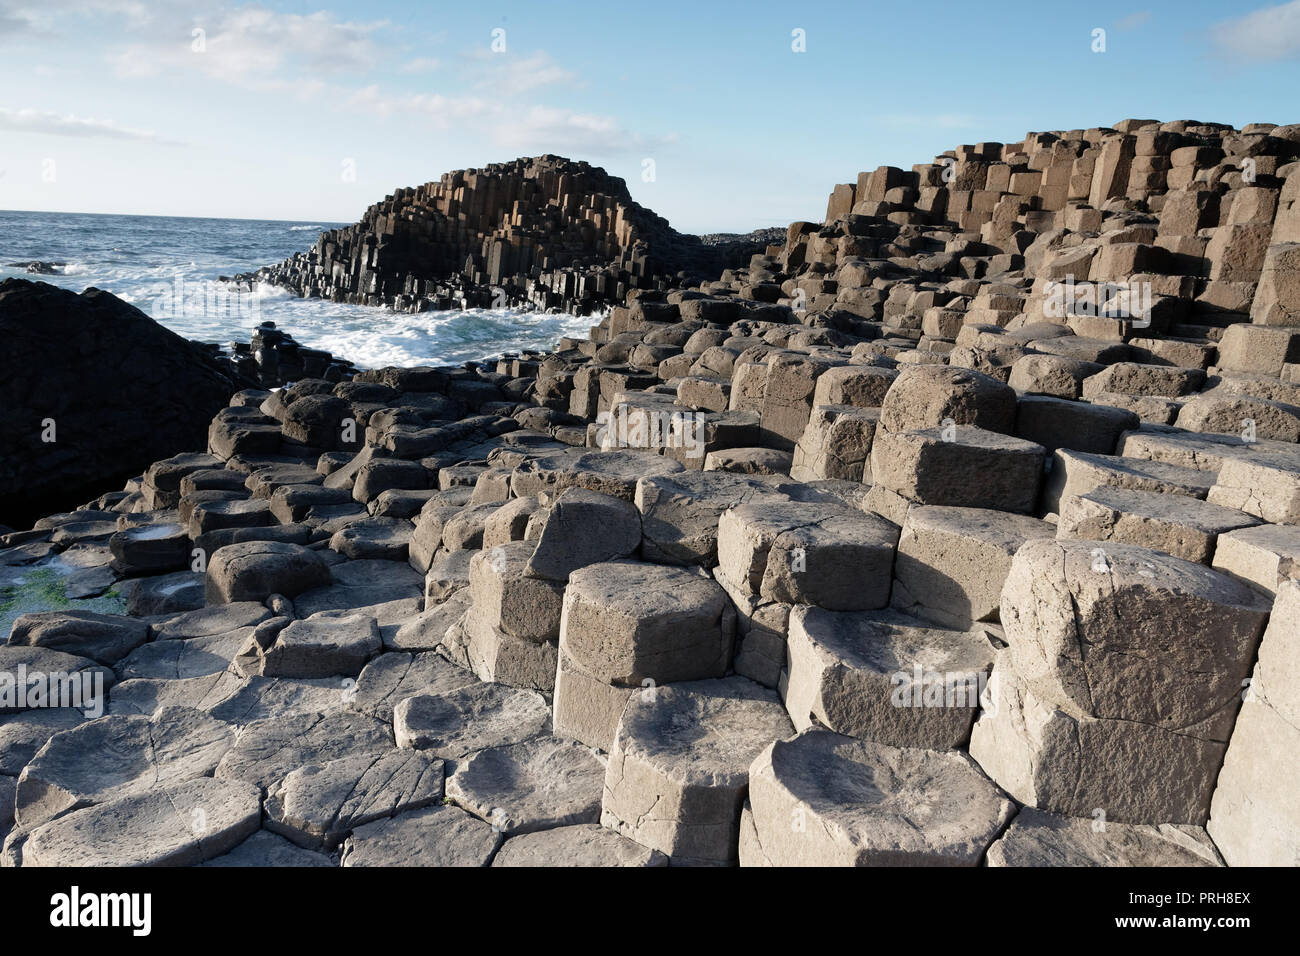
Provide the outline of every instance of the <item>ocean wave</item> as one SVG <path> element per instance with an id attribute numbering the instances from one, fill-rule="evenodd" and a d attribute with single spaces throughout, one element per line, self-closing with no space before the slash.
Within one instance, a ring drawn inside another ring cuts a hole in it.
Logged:
<path id="1" fill-rule="evenodd" d="M 0 213 L 0 278 L 11 276 L 46 281 L 79 293 L 90 285 L 114 293 L 184 337 L 218 343 L 247 342 L 254 328 L 263 321 L 273 321 L 305 346 L 324 349 L 364 367 L 456 364 L 525 349 L 550 349 L 562 335 L 584 335 L 600 315 L 584 317 L 506 310 L 483 310 L 407 313 L 317 299 L 300 299 L 288 290 L 263 283 L 235 298 L 237 308 L 208 303 L 206 294 L 220 277 L 245 273 L 301 250 L 309 240 L 300 234 L 325 226 L 237 220 L 195 220 L 35 213 Z M 57 274 L 38 276 L 7 265 L 22 260 L 67 263 Z"/>

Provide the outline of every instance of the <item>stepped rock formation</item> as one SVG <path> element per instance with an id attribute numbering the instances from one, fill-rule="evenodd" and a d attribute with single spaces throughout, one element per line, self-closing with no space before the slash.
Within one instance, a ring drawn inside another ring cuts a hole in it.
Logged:
<path id="1" fill-rule="evenodd" d="M 202 445 L 210 418 L 241 385 L 231 367 L 110 294 L 91 288 L 80 295 L 39 282 L 10 279 L 0 282 L 0 332 L 6 344 L 5 373 L 0 379 L 4 424 L 0 431 L 0 521 L 22 526 L 59 505 L 66 506 L 149 465 L 153 460 Z"/>
<path id="2" fill-rule="evenodd" d="M 260 279 L 287 287 L 302 296 L 318 296 L 341 302 L 390 306 L 399 311 L 496 306 L 521 303 L 584 314 L 601 305 L 622 300 L 629 289 L 661 289 L 710 275 L 762 248 L 760 242 L 718 235 L 707 240 L 675 232 L 666 221 L 632 200 L 624 181 L 586 163 L 547 155 L 445 174 L 440 181 L 400 190 L 368 209 L 359 224 L 323 233 L 312 250 L 240 279 Z"/>
<path id="3" fill-rule="evenodd" d="M 42 569 L 71 568 L 80 596 L 117 594 L 119 614 L 77 605 L 18 617 L 0 663 L 100 679 L 109 715 L 91 723 L 74 707 L 0 702 L 0 864 L 68 861 L 296 865 L 1236 865 L 1300 863 L 1300 674 L 1300 318 L 1300 128 L 1127 120 L 1113 128 L 1032 134 L 1019 143 L 965 146 L 910 171 L 885 166 L 833 190 L 825 223 L 798 223 L 745 267 L 681 289 L 633 286 L 584 339 L 460 368 L 386 368 L 237 393 L 211 421 L 206 449 L 156 462 L 122 489 L 0 540 L 0 587 Z M 203 837 L 185 828 L 195 805 L 208 807 Z"/>

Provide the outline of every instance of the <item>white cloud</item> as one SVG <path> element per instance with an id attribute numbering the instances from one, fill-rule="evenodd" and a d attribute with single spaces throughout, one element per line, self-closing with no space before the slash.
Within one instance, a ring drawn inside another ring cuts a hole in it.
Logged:
<path id="1" fill-rule="evenodd" d="M 119 75 L 136 77 L 157 75 L 174 70 L 195 70 L 213 79 L 259 89 L 321 82 L 320 75 L 371 70 L 382 62 L 382 48 L 373 34 L 387 25 L 385 21 L 365 23 L 337 20 L 333 14 L 322 11 L 306 15 L 278 13 L 255 4 L 221 10 L 209 15 L 174 15 L 154 20 L 142 32 L 146 35 L 116 52 L 111 59 Z"/>
<path id="2" fill-rule="evenodd" d="M 511 52 L 499 53 L 480 51 L 472 55 L 470 70 L 476 88 L 502 96 L 514 96 L 546 86 L 559 85 L 576 85 L 578 75 L 561 66 L 546 52 L 540 51 L 521 57 Z"/>
<path id="3" fill-rule="evenodd" d="M 402 64 L 399 68 L 400 72 L 411 74 L 430 72 L 435 71 L 440 68 L 441 63 L 437 58 L 425 57 L 415 57 Z"/>
<path id="4" fill-rule="evenodd" d="M 1262 8 L 1238 18 L 1217 24 L 1213 29 L 1213 40 L 1220 53 L 1232 59 L 1265 60 L 1283 60 L 1300 58 L 1300 0 L 1293 0 L 1282 5 Z"/>
<path id="5" fill-rule="evenodd" d="M 264 94 L 284 95 L 303 101 L 328 97 L 331 103 L 373 117 L 401 116 L 439 130 L 454 130 L 517 153 L 556 152 L 575 156 L 645 154 L 672 141 L 672 137 L 646 137 L 632 132 L 613 117 L 581 109 L 581 103 L 538 105 L 538 92 L 583 88 L 579 75 L 542 50 L 493 53 L 484 46 L 455 56 L 455 70 L 439 44 L 447 40 L 442 34 L 407 36 L 386 21 L 345 20 L 331 12 L 285 13 L 265 6 L 263 0 L 157 0 L 146 5 L 139 0 L 0 0 L 0 17 L 39 8 L 34 30 L 53 25 L 54 40 L 61 30 L 101 34 L 104 54 L 118 77 L 153 81 L 198 78 Z M 24 120 L 61 135 L 94 135 L 159 141 L 151 133 L 50 114 L 40 121 Z M 406 77 L 382 88 L 376 80 L 383 74 Z"/>
<path id="6" fill-rule="evenodd" d="M 79 137 L 100 138 L 177 145 L 174 141 L 164 139 L 152 131 L 142 130 L 120 126 L 110 120 L 100 120 L 78 117 L 71 114 L 60 114 L 29 109 L 16 110 L 0 107 L 0 129 L 18 132 Z"/>
<path id="7" fill-rule="evenodd" d="M 557 108 L 534 106 L 523 111 L 509 111 L 492 126 L 493 141 L 504 148 L 526 153 L 546 152 L 562 154 L 578 158 L 588 155 L 620 155 L 648 152 L 675 141 L 675 136 L 648 138 L 633 133 L 623 127 L 612 117 Z"/>

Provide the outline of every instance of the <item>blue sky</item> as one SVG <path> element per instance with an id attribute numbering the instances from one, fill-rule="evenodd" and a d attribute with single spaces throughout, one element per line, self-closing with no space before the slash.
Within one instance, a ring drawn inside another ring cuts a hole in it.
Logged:
<path id="1" fill-rule="evenodd" d="M 1300 2 L 945 2 L 661 2 L 287 3 L 210 0 L 0 0 L 0 208 L 349 222 L 396 187 L 422 183 L 450 170 L 547 152 L 591 161 L 626 179 L 634 197 L 686 231 L 741 230 L 822 217 L 830 188 L 880 164 L 910 166 L 964 142 L 1019 140 L 1027 131 L 1108 125 L 1126 117 L 1187 118 L 1234 123 L 1300 121 Z M 1092 52 L 1095 29 L 1105 29 L 1105 52 Z M 792 50 L 794 30 L 803 30 L 806 52 Z M 495 30 L 504 30 L 504 52 L 492 51 Z M 642 179 L 646 159 L 654 160 L 654 181 Z"/>

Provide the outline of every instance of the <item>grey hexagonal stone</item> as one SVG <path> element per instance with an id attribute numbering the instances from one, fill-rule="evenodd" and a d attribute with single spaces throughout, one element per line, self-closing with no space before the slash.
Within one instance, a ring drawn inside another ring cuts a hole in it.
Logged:
<path id="1" fill-rule="evenodd" d="M 740 809 L 748 784 L 749 766 L 755 756 L 773 741 L 790 736 L 794 730 L 775 693 L 743 678 L 736 677 L 651 688 L 633 693 L 623 713 L 608 762 L 600 822 L 639 843 L 667 854 L 676 864 L 715 865 L 735 863 Z"/>
<path id="2" fill-rule="evenodd" d="M 644 678 L 662 682 L 722 676 L 730 663 L 735 627 L 735 611 L 722 588 L 700 571 L 627 561 L 588 566 L 573 573 L 565 592 L 560 637 L 561 648 L 583 671 L 606 683 L 638 687 Z"/>
<path id="3" fill-rule="evenodd" d="M 457 759 L 481 749 L 520 742 L 547 732 L 549 728 L 549 708 L 544 698 L 535 691 L 513 689 L 501 685 L 480 683 L 435 695 L 419 695 L 404 699 L 394 707 L 393 725 L 398 746 L 427 751 L 438 757 Z"/>
<path id="4" fill-rule="evenodd" d="M 1091 867 L 1210 867 L 1223 865 L 1217 851 L 1203 828 L 1183 825 L 1148 825 L 1117 823 L 1098 818 L 1067 817 L 1027 807 L 1019 812 L 1008 829 L 987 851 L 988 866 Z"/>
<path id="5" fill-rule="evenodd" d="M 493 867 L 662 867 L 669 865 L 667 857 L 596 824 L 580 824 L 514 836 L 506 840 L 491 863 Z"/>
<path id="6" fill-rule="evenodd" d="M 213 859 L 231 850 L 258 829 L 261 815 L 261 792 L 256 785 L 241 781 L 201 778 L 149 789 L 151 790 L 71 813 L 34 829 L 21 847 L 21 860 L 25 866 L 187 866 Z"/>
<path id="7" fill-rule="evenodd" d="M 501 835 L 485 822 L 454 806 L 436 806 L 403 814 L 394 818 L 374 822 L 357 828 L 344 844 L 341 865 L 348 867 L 381 866 L 461 867 L 488 867 L 501 841 Z"/>
<path id="8" fill-rule="evenodd" d="M 596 823 L 599 819 L 605 766 L 588 746 L 546 735 L 513 745 L 483 749 L 461 762 L 447 782 L 447 796 L 457 804 L 484 819 L 506 835 L 510 835 L 582 823 Z"/>
<path id="9" fill-rule="evenodd" d="M 425 754 L 407 750 L 390 750 L 380 753 L 358 754 L 321 764 L 309 764 L 292 772 L 268 791 L 265 808 L 267 828 L 302 846 L 312 849 L 333 849 L 350 831 L 369 822 L 432 805 L 443 800 L 444 762 Z"/>
<path id="10" fill-rule="evenodd" d="M 240 868 L 265 867 L 333 867 L 337 863 L 322 853 L 305 849 L 290 842 L 283 837 L 266 830 L 259 830 L 228 852 L 198 865 L 205 867 L 236 867 Z"/>
<path id="11" fill-rule="evenodd" d="M 231 726 L 191 708 L 165 708 L 151 718 L 140 716 L 109 716 L 54 735 L 26 766 L 19 777 L 16 800 L 16 820 L 28 830 L 46 821 L 81 808 L 141 793 L 158 786 L 210 775 L 235 742 L 236 732 Z"/>
<path id="12" fill-rule="evenodd" d="M 394 707 L 404 698 L 425 694 L 437 694 L 478 684 L 478 680 L 471 672 L 452 663 L 440 655 L 432 652 L 413 654 L 398 652 L 383 653 L 368 663 L 356 681 L 355 693 L 350 696 L 349 706 L 353 709 L 385 721 L 391 721 Z"/>
<path id="13" fill-rule="evenodd" d="M 235 744 L 216 767 L 215 776 L 222 779 L 245 780 L 266 788 L 301 766 L 323 763 L 351 755 L 385 750 L 394 747 L 390 726 L 367 716 L 346 712 L 328 714 L 298 714 L 257 721 L 244 728 Z"/>
<path id="14" fill-rule="evenodd" d="M 800 605 L 790 615 L 787 671 L 782 682 L 783 696 L 795 728 L 801 731 L 818 724 L 836 732 L 895 746 L 944 750 L 962 746 L 968 738 L 994 658 L 994 649 L 983 630 L 957 631 L 938 628 L 894 612 L 834 612 Z"/>
<path id="15" fill-rule="evenodd" d="M 774 742 L 755 759 L 750 770 L 750 801 L 757 840 L 765 857 L 775 866 L 976 866 L 1014 812 L 1015 804 L 983 775 L 964 753 L 898 748 L 813 729 L 791 740 Z"/>

